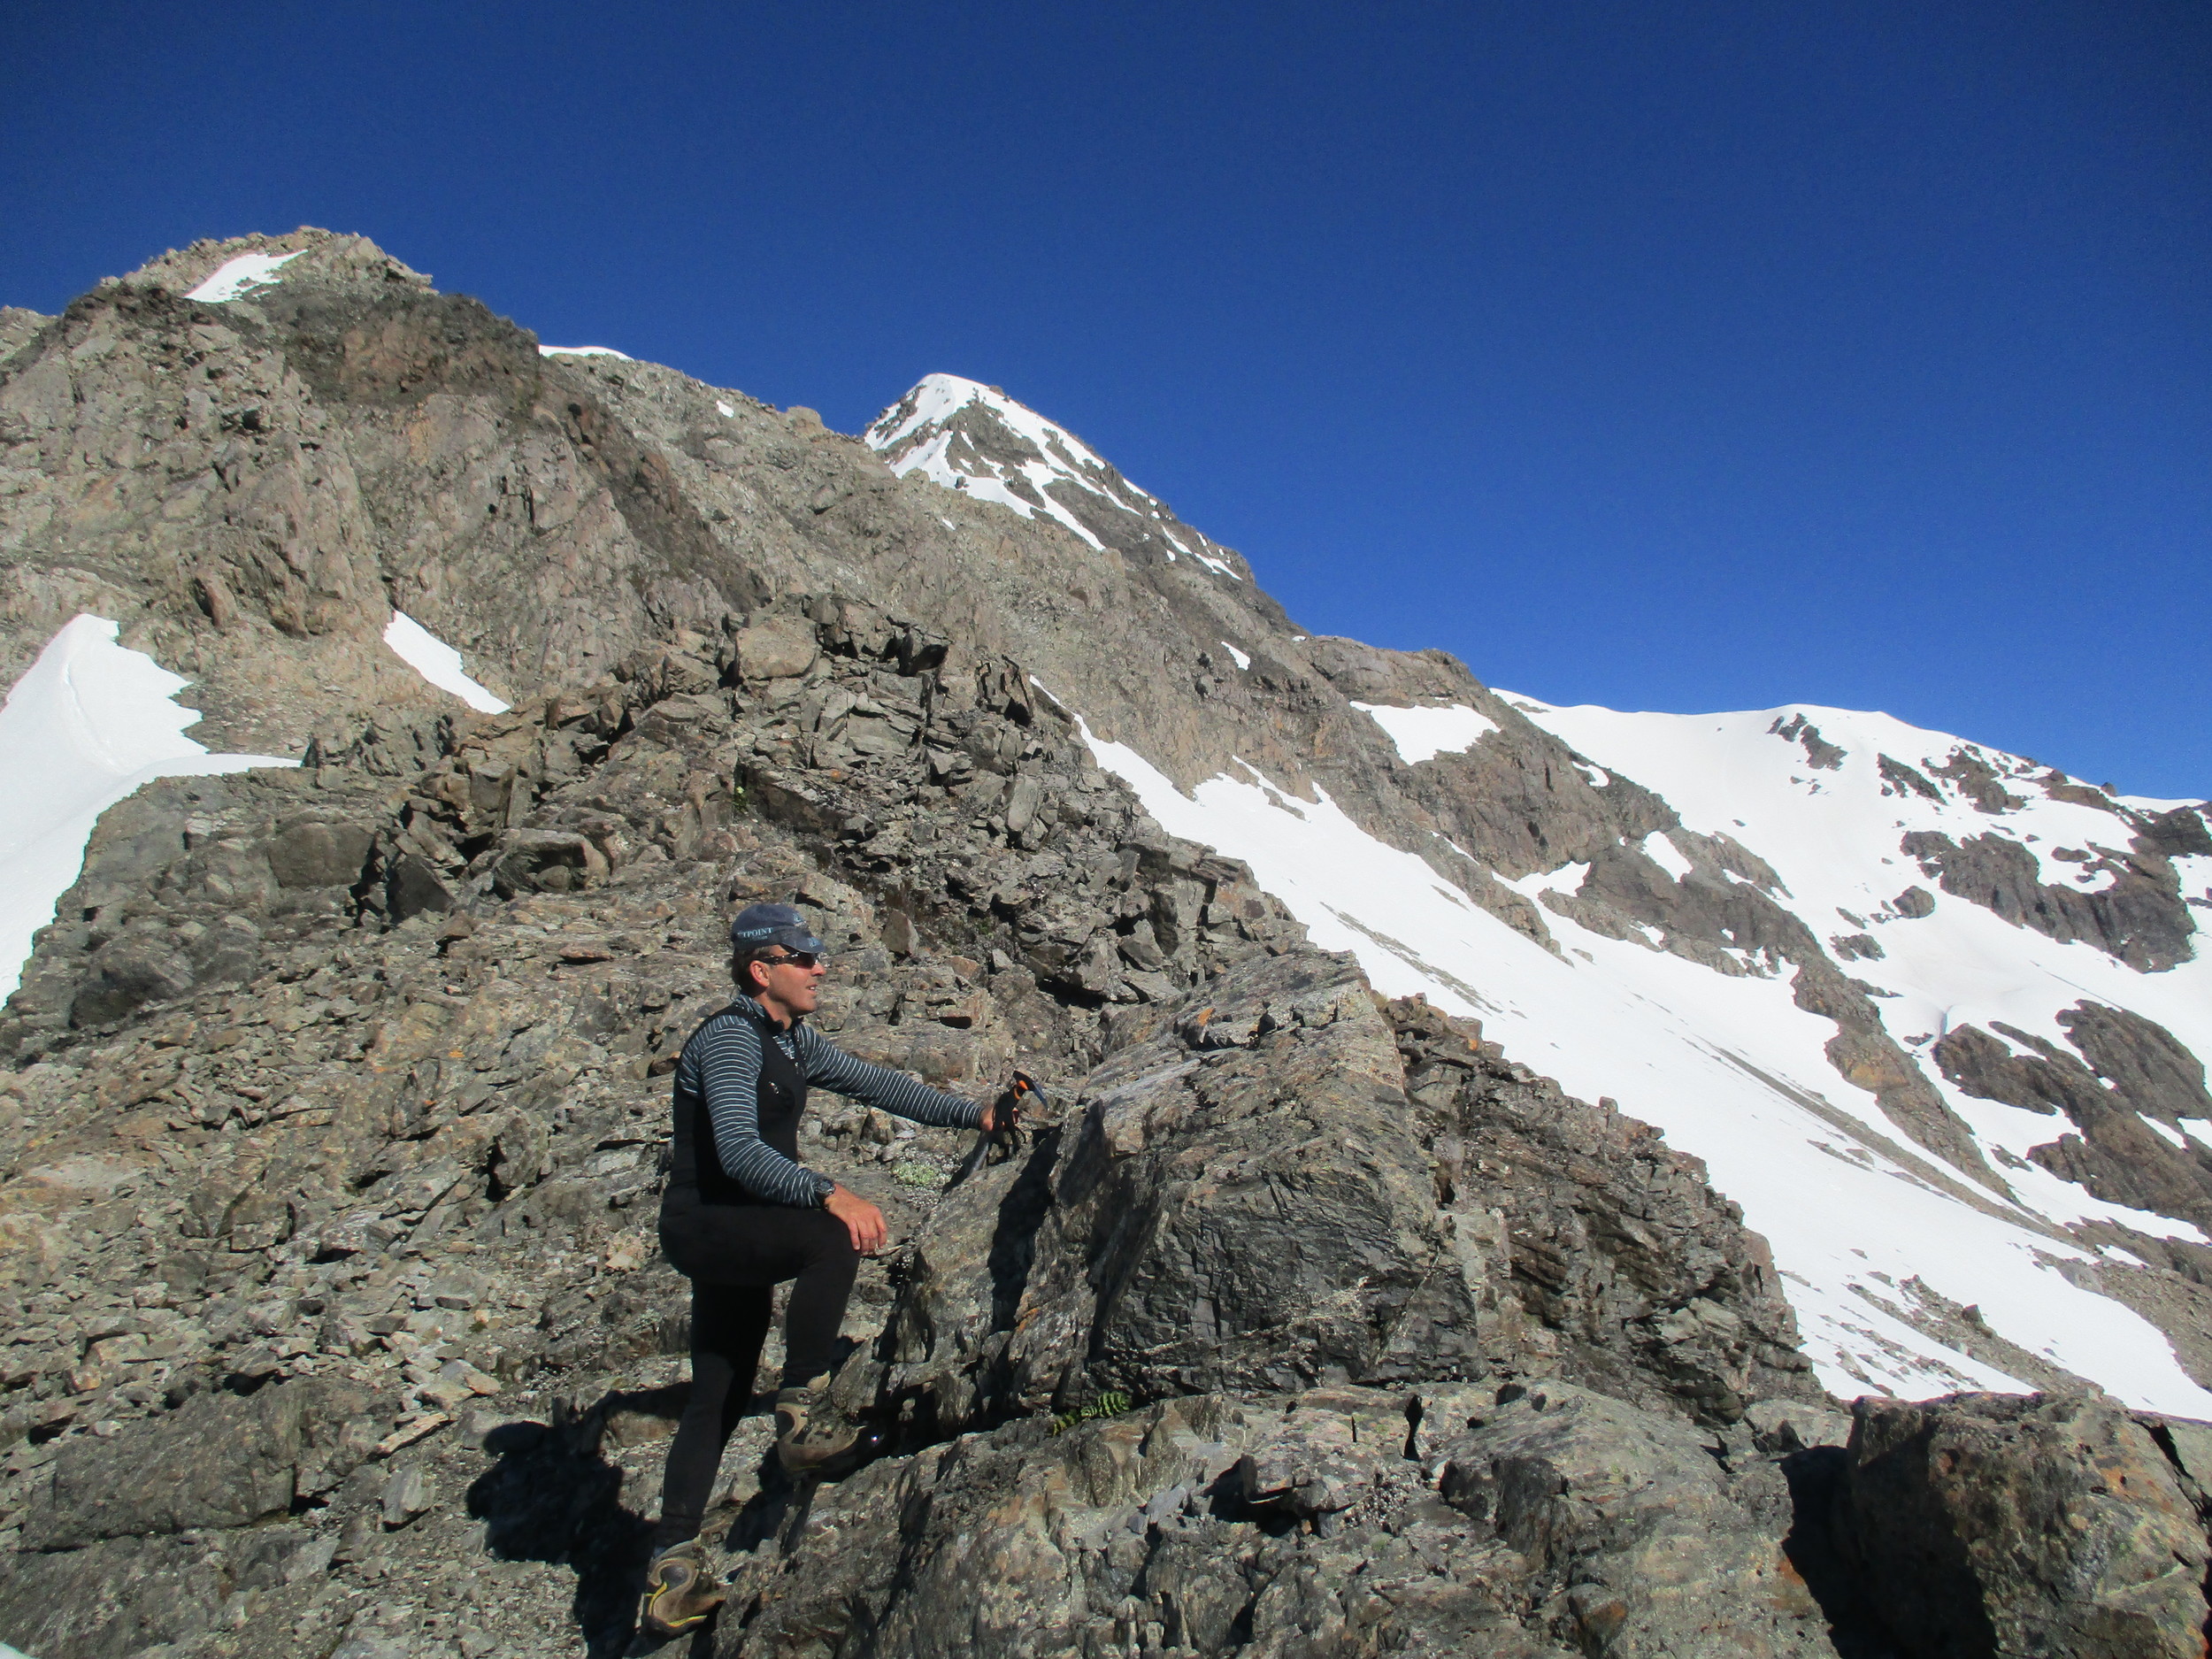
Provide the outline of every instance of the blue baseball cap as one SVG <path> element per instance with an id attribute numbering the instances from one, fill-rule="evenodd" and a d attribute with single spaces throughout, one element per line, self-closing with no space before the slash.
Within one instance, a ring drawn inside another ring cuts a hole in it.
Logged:
<path id="1" fill-rule="evenodd" d="M 774 903 L 755 903 L 741 910 L 730 925 L 730 938 L 733 951 L 779 944 L 790 950 L 820 956 L 827 954 L 825 943 L 810 933 L 799 911 L 794 906 Z"/>

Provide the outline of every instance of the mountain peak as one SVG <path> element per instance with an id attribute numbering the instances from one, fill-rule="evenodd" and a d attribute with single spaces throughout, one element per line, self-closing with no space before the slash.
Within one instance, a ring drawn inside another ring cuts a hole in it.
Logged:
<path id="1" fill-rule="evenodd" d="M 1229 580 L 1249 582 L 1249 568 L 1240 557 L 1182 522 L 1165 503 L 1138 487 L 1066 428 L 1011 397 L 1002 388 L 946 373 L 927 375 L 869 426 L 864 438 L 899 475 L 918 471 L 939 485 L 1003 505 L 1025 518 L 1052 519 L 1096 549 L 1110 548 L 1141 563 L 1177 563 L 1187 559 Z"/>
<path id="2" fill-rule="evenodd" d="M 366 237 L 303 227 L 280 236 L 257 233 L 234 237 L 203 239 L 149 261 L 122 280 L 126 282 L 169 288 L 205 303 L 224 303 L 248 298 L 283 281 L 311 277 L 326 281 L 395 283 L 427 289 L 433 280 L 388 254 Z"/>
<path id="3" fill-rule="evenodd" d="M 1112 471 L 1101 457 L 1036 411 L 1010 396 L 1002 388 L 941 372 L 925 376 L 897 405 L 887 411 L 867 432 L 867 441 L 880 452 L 890 449 L 925 426 L 941 426 L 971 405 L 980 406 L 1010 432 L 1028 441 L 1042 453 L 1057 452 L 1064 464 L 1100 472 Z"/>

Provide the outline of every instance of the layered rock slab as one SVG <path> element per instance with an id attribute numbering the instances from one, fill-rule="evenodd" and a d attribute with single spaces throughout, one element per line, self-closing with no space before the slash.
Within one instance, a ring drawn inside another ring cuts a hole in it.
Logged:
<path id="1" fill-rule="evenodd" d="M 927 1395 L 934 1419 L 949 1425 L 1118 1392 L 1156 1394 L 1368 1379 L 1387 1367 L 1392 1329 L 1425 1287 L 1447 1300 L 1462 1340 L 1440 1345 L 1424 1362 L 1438 1371 L 1471 1362 L 1474 1298 L 1440 1232 L 1426 1158 L 1408 1115 L 1392 1033 L 1350 961 L 1302 949 L 1244 963 L 1161 1018 L 1155 1033 L 1120 1050 L 1088 1078 L 1074 1107 L 1024 1158 L 952 1194 L 938 1228 L 918 1243 L 913 1276 L 889 1337 L 893 1391 Z"/>
<path id="2" fill-rule="evenodd" d="M 1753 1398 L 1816 1394 L 1767 1248 L 1690 1161 L 1617 1111 L 1578 1102 L 1481 1044 L 1478 1029 L 1415 1002 L 1379 1002 L 1349 958 L 1294 947 L 1246 960 L 1175 1003 L 1141 1010 L 1117 1027 L 1125 1040 L 1024 1153 L 949 1194 L 904 1266 L 902 1288 L 877 1362 L 856 1361 L 841 1385 L 853 1405 L 874 1396 L 936 1433 L 1124 1393 L 1134 1396 L 1561 1372 L 1640 1404 L 1733 1423 Z"/>
<path id="3" fill-rule="evenodd" d="M 1554 1382 L 1507 1392 L 1432 1385 L 1408 1391 L 1335 1387 L 1263 1397 L 1193 1395 L 1058 1433 L 1033 1420 L 879 1464 L 841 1487 L 828 1488 L 747 1567 L 739 1607 L 716 1647 L 724 1658 L 806 1651 L 892 1655 L 1120 1655 L 1127 1652 L 1298 1655 L 1428 1653 L 1771 1655 L 1831 1653 L 1825 1616 L 1786 1560 L 1786 1507 L 1770 1501 L 1781 1479 L 1764 1461 L 1732 1476 L 1689 1425 Z"/>

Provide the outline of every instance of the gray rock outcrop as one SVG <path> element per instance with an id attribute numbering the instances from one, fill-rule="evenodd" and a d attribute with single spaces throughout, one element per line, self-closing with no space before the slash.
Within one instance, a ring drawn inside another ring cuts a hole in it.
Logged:
<path id="1" fill-rule="evenodd" d="M 747 1581 L 752 1617 L 717 1647 L 725 1655 L 869 1650 L 887 1653 L 1270 1655 L 1486 1652 L 1502 1654 L 1831 1653 L 1824 1615 L 1785 1555 L 1781 1476 L 1757 1457 L 1732 1474 L 1688 1425 L 1556 1382 L 1504 1391 L 1425 1387 L 1401 1394 L 1346 1387 L 1299 1392 L 1261 1402 L 1197 1394 L 1053 1436 L 1037 1421 L 880 1464 L 817 1500 L 769 1569 Z"/>
<path id="2" fill-rule="evenodd" d="M 2199 1655 L 2205 1645 L 2207 1539 L 2198 1509 L 2182 1491 L 2175 1465 L 2150 1430 L 2106 1402 L 2085 1397 L 1961 1396 L 1918 1404 L 1867 1399 L 1858 1402 L 1837 1528 L 1864 1582 L 1879 1587 L 1880 1616 L 1905 1653 L 1915 1655 L 2082 1654 L 2143 1659 Z"/>

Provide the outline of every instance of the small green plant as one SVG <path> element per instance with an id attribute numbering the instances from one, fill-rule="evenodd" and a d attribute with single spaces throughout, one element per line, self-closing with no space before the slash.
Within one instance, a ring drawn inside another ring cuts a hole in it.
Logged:
<path id="1" fill-rule="evenodd" d="M 912 1161 L 897 1164 L 892 1172 L 895 1179 L 903 1186 L 918 1188 L 935 1189 L 942 1187 L 946 1179 L 944 1173 L 933 1165 Z"/>
<path id="2" fill-rule="evenodd" d="M 1050 1432 L 1056 1436 L 1087 1421 L 1106 1418 L 1124 1414 L 1131 1409 L 1132 1402 L 1125 1393 L 1108 1391 L 1089 1405 L 1055 1417 Z"/>

